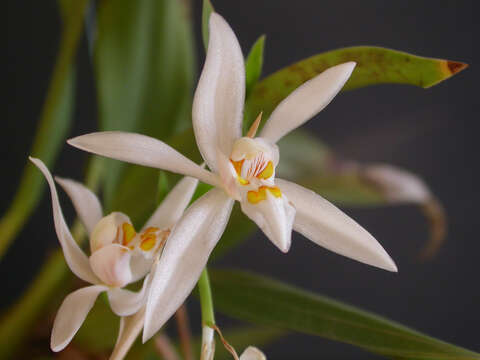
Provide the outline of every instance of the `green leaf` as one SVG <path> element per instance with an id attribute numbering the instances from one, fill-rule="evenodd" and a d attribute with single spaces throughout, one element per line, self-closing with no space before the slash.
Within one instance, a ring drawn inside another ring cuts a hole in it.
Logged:
<path id="1" fill-rule="evenodd" d="M 210 272 L 216 309 L 232 317 L 251 322 L 293 330 L 351 344 L 387 357 L 404 360 L 469 360 L 480 359 L 480 354 L 443 342 L 376 315 L 325 297 L 313 294 L 267 278 L 250 273 L 228 270 L 216 270 Z"/>
<path id="2" fill-rule="evenodd" d="M 329 148 L 317 138 L 311 135 L 306 131 L 301 129 L 298 129 L 288 134 L 280 140 L 278 144 L 280 151 L 280 161 L 276 171 L 278 177 L 284 178 L 295 181 L 303 177 L 310 177 L 324 173 L 332 153 Z"/>
<path id="3" fill-rule="evenodd" d="M 206 50 L 208 46 L 209 34 L 209 20 L 211 13 L 215 11 L 214 10 L 213 6 L 210 0 L 203 0 L 202 17 L 202 37 L 205 50 Z"/>
<path id="4" fill-rule="evenodd" d="M 43 160 L 48 167 L 52 168 L 58 153 L 65 141 L 71 124 L 74 100 L 74 91 L 75 77 L 73 64 L 78 44 L 82 31 L 84 14 L 88 4 L 87 0 L 64 2 L 60 3 L 60 10 L 65 19 L 57 57 L 51 80 L 41 114 L 30 154 Z M 0 257 L 2 256 L 39 202 L 45 185 L 44 179 L 40 172 L 31 164 L 25 155 L 25 165 L 17 192 L 9 208 L 0 221 L 0 233 L 2 234 L 0 242 Z"/>
<path id="5" fill-rule="evenodd" d="M 119 317 L 113 313 L 108 303 L 108 297 L 100 296 L 76 335 L 72 341 L 82 349 L 93 352 L 106 351 L 111 351 L 115 344 L 119 329 Z"/>
<path id="6" fill-rule="evenodd" d="M 349 90 L 372 85 L 389 83 L 406 84 L 427 88 L 437 84 L 466 68 L 467 64 L 454 61 L 422 57 L 390 49 L 366 46 L 360 46 L 339 49 L 316 55 L 298 62 L 278 71 L 259 82 L 253 90 L 247 104 L 246 112 L 248 123 L 252 122 L 257 114 L 263 111 L 266 119 L 279 103 L 300 85 L 332 66 L 350 61 L 356 61 L 357 65 L 352 75 L 342 90 Z"/>
<path id="7" fill-rule="evenodd" d="M 239 203 L 236 201 L 225 231 L 211 255 L 211 261 L 219 258 L 235 247 L 239 245 L 255 232 L 258 230 L 258 226 L 252 221 L 241 211 Z"/>
<path id="8" fill-rule="evenodd" d="M 246 98 L 248 98 L 253 88 L 256 84 L 261 76 L 263 65 L 264 53 L 265 35 L 262 35 L 254 44 L 251 49 L 247 57 L 245 65 L 246 69 Z"/>
<path id="9" fill-rule="evenodd" d="M 65 260 L 61 251 L 57 251 L 48 260 L 34 282 L 30 286 L 25 295 L 20 300 L 15 302 L 8 310 L 4 312 L 0 321 L 0 359 L 12 359 L 14 354 L 31 330 L 40 313 L 44 312 L 52 300 L 52 296 L 61 291 L 59 285 L 64 282 L 68 277 L 66 270 Z"/>
<path id="10" fill-rule="evenodd" d="M 142 133 L 163 140 L 167 139 L 174 134 L 187 128 L 190 122 L 191 104 L 191 92 L 193 85 L 195 59 L 189 18 L 185 3 L 174 0 L 144 0 L 133 2 L 126 0 L 101 2 L 98 13 L 98 36 L 95 59 L 97 80 L 101 130 L 119 130 Z M 158 170 L 123 163 L 118 161 L 106 160 L 107 166 L 104 188 L 106 211 L 118 210 L 129 214 L 135 223 L 140 223 L 155 206 L 158 187 Z"/>
<path id="11" fill-rule="evenodd" d="M 338 205 L 349 207 L 382 206 L 387 204 L 385 197 L 379 188 L 368 182 L 355 173 L 349 174 L 336 174 L 331 175 L 327 174 L 310 177 L 306 177 L 298 179 L 298 183 L 305 187 L 310 189 L 334 203 Z"/>

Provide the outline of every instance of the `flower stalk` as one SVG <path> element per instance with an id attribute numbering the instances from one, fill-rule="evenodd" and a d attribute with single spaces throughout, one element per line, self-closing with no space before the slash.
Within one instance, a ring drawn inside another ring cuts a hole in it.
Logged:
<path id="1" fill-rule="evenodd" d="M 214 329 L 212 328 L 215 324 L 213 301 L 207 268 L 205 267 L 201 274 L 197 285 L 199 292 L 201 308 L 202 324 L 202 337 L 201 360 L 209 360 L 213 359 L 215 350 L 214 335 Z"/>

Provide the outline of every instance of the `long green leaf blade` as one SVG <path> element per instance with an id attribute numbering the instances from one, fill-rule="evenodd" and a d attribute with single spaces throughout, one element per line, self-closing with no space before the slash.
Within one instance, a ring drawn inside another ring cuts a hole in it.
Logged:
<path id="1" fill-rule="evenodd" d="M 263 66 L 264 55 L 265 35 L 261 35 L 257 40 L 252 47 L 248 55 L 245 63 L 246 73 L 246 98 L 248 98 L 252 90 L 257 83 L 261 75 L 262 70 Z"/>
<path id="2" fill-rule="evenodd" d="M 235 318 L 269 326 L 273 326 L 324 337 L 358 346 L 366 350 L 395 359 L 410 360 L 469 360 L 480 359 L 480 354 L 438 340 L 381 317 L 324 297 L 301 290 L 268 278 L 244 272 L 229 270 L 211 271 L 211 279 L 216 309 Z"/>
<path id="3" fill-rule="evenodd" d="M 136 2 L 125 0 L 103 2 L 99 8 L 98 25 L 98 39 L 96 45 L 96 75 L 97 79 L 101 130 L 120 130 L 141 133 L 164 140 L 168 139 L 171 135 L 188 127 L 191 110 L 191 91 L 193 86 L 195 57 L 194 55 L 190 21 L 185 3 L 174 0 L 143 0 Z M 141 223 L 155 205 L 158 177 L 158 171 L 115 161 L 107 160 L 108 168 L 104 184 L 105 204 L 107 210 L 119 210 L 129 214 L 135 224 Z"/>
<path id="4" fill-rule="evenodd" d="M 247 118 L 250 122 L 260 111 L 264 111 L 264 116 L 268 117 L 276 106 L 287 96 L 300 85 L 332 66 L 350 61 L 355 61 L 357 65 L 352 75 L 342 90 L 349 90 L 372 85 L 390 83 L 413 85 L 428 88 L 440 82 L 449 78 L 467 67 L 465 63 L 447 60 L 422 57 L 394 50 L 379 47 L 359 46 L 339 49 L 316 55 L 293 64 L 278 71 L 259 82 L 252 92 L 247 105 Z"/>
<path id="5" fill-rule="evenodd" d="M 208 46 L 209 34 L 209 20 L 211 13 L 215 11 L 214 10 L 213 6 L 210 0 L 203 0 L 202 17 L 202 37 L 205 50 L 206 50 Z"/>
<path id="6" fill-rule="evenodd" d="M 31 155 L 42 159 L 48 167 L 52 167 L 59 151 L 63 145 L 71 124 L 74 100 L 74 88 L 75 80 L 73 63 L 78 44 L 82 31 L 84 14 L 88 4 L 87 0 L 60 2 L 64 25 L 59 51 L 50 84 L 40 117 L 33 145 L 31 151 Z M 43 177 L 39 171 L 25 158 L 26 163 L 17 192 L 9 208 L 0 221 L 0 233 L 2 234 L 0 242 L 0 258 L 4 253 L 38 203 L 45 185 Z"/>

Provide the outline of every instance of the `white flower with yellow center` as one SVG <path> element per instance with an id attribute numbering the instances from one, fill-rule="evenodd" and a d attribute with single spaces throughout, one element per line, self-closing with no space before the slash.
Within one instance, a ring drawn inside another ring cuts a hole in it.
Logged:
<path id="1" fill-rule="evenodd" d="M 292 228 L 316 243 L 338 253 L 368 264 L 392 271 L 397 271 L 395 264 L 382 247 L 370 234 L 336 207 L 315 193 L 291 182 L 275 178 L 275 168 L 280 160 L 276 141 L 320 112 L 341 89 L 354 69 L 355 63 L 349 62 L 331 68 L 303 84 L 279 104 L 266 123 L 259 137 L 255 137 L 259 118 L 244 138 L 241 133 L 245 95 L 245 72 L 243 55 L 234 33 L 225 20 L 214 12 L 210 18 L 210 36 L 205 64 L 195 94 L 193 106 L 193 126 L 198 147 L 211 172 L 204 169 L 188 159 L 166 144 L 153 138 L 137 134 L 118 132 L 102 132 L 85 135 L 69 140 L 69 144 L 93 153 L 129 162 L 166 170 L 194 177 L 215 187 L 194 203 L 185 213 L 173 230 L 152 280 L 152 287 L 148 298 L 143 339 L 148 339 L 168 320 L 192 290 L 213 249 L 220 238 L 228 221 L 234 200 L 238 200 L 244 213 L 256 223 L 270 240 L 283 252 L 288 252 L 290 245 Z"/>
<path id="2" fill-rule="evenodd" d="M 59 351 L 66 347 L 80 327 L 101 292 L 107 292 L 110 304 L 114 313 L 122 317 L 119 336 L 115 352 L 120 355 L 111 359 L 123 357 L 143 325 L 143 315 L 149 281 L 149 271 L 164 246 L 172 228 L 181 216 L 188 205 L 199 180 L 186 177 L 173 189 L 147 222 L 141 232 L 137 233 L 128 217 L 124 213 L 114 212 L 102 218 L 102 208 L 96 195 L 81 184 L 72 180 L 55 177 L 57 181 L 69 196 L 80 219 L 85 226 L 90 237 L 90 257 L 86 255 L 73 238 L 63 216 L 53 178 L 44 163 L 40 159 L 29 158 L 44 175 L 50 187 L 55 227 L 67 264 L 75 275 L 92 285 L 75 291 L 67 296 L 60 307 L 54 322 L 51 339 L 51 347 L 53 351 Z M 142 289 L 137 293 L 122 288 L 128 284 L 139 280 L 145 277 Z M 129 324 L 134 321 L 135 328 Z"/>

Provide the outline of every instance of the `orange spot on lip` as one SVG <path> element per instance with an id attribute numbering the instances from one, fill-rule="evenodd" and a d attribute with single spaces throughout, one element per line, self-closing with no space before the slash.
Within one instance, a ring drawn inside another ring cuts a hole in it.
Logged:
<path id="1" fill-rule="evenodd" d="M 274 170 L 274 167 L 272 161 L 268 161 L 267 165 L 263 171 L 257 175 L 257 178 L 262 179 L 266 179 L 270 178 L 273 174 Z"/>
<path id="2" fill-rule="evenodd" d="M 129 223 L 126 222 L 122 224 L 123 235 L 123 239 L 122 243 L 124 246 L 128 245 L 131 241 L 136 235 L 136 233 L 134 227 Z"/>
<path id="3" fill-rule="evenodd" d="M 151 235 L 148 235 L 144 238 L 143 239 L 140 245 L 140 248 L 144 251 L 149 251 L 155 246 L 156 242 L 156 236 L 153 234 L 149 234 Z"/>
<path id="4" fill-rule="evenodd" d="M 237 161 L 230 160 L 237 174 L 237 181 L 242 185 L 248 185 L 250 182 L 247 180 L 241 177 L 241 171 L 244 161 L 244 159 Z"/>
<path id="5" fill-rule="evenodd" d="M 260 187 L 259 187 L 258 191 L 248 191 L 247 194 L 247 199 L 250 203 L 255 204 L 257 204 L 262 201 L 267 199 L 267 191 L 268 191 L 274 196 L 279 199 L 282 195 L 281 190 L 276 186 L 270 187 L 266 186 L 262 186 Z"/>

